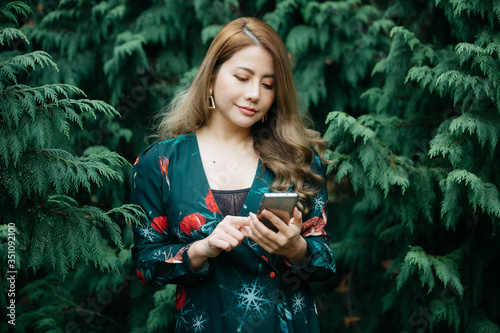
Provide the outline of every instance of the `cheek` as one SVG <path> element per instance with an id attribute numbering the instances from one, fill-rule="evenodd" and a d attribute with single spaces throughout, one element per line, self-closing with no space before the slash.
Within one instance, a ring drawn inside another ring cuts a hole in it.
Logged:
<path id="1" fill-rule="evenodd" d="M 268 109 L 270 109 L 270 108 L 273 104 L 275 100 L 275 94 L 273 91 L 273 93 L 266 95 L 265 100 L 266 98 L 266 104 Z"/>
<path id="2" fill-rule="evenodd" d="M 214 93 L 214 97 L 219 101 L 219 103 L 225 102 L 225 100 L 231 99 L 235 97 L 238 97 L 242 93 L 238 90 L 238 86 L 236 84 L 229 81 L 222 81 L 221 79 L 215 87 Z"/>

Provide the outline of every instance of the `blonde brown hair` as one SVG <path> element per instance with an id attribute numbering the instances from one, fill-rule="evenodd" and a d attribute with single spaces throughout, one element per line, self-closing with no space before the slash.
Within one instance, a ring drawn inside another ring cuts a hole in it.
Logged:
<path id="1" fill-rule="evenodd" d="M 210 84 L 222 64 L 229 59 L 237 52 L 248 46 L 258 45 L 270 52 L 274 58 L 275 76 L 274 88 L 276 93 L 274 102 L 267 114 L 267 120 L 253 125 L 254 148 L 259 155 L 265 167 L 271 170 L 276 176 L 270 190 L 285 191 L 292 187 L 293 191 L 298 193 L 301 203 L 301 210 L 306 213 L 311 205 L 311 197 L 317 194 L 325 184 L 324 178 L 311 169 L 315 150 L 321 155 L 325 148 L 325 143 L 318 132 L 307 128 L 311 123 L 309 118 L 299 112 L 298 98 L 286 49 L 280 37 L 267 23 L 255 18 L 239 18 L 227 24 L 214 39 L 204 59 L 196 76 L 188 88 L 174 98 L 167 113 L 161 115 L 157 131 L 159 138 L 163 140 L 185 133 L 192 132 L 206 124 L 210 119 L 211 114 L 208 107 Z"/>

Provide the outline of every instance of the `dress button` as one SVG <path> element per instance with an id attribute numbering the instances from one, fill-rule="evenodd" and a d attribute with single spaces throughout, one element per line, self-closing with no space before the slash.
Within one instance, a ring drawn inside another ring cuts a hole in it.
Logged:
<path id="1" fill-rule="evenodd" d="M 271 272 L 270 275 L 271 278 L 274 278 L 275 276 L 275 272 Z"/>

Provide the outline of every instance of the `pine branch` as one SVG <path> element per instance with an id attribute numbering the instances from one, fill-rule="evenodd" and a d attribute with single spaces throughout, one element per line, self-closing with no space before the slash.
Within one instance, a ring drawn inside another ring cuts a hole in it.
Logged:
<path id="1" fill-rule="evenodd" d="M 476 135 L 481 147 L 484 148 L 487 141 L 489 142 L 490 152 L 493 154 L 499 139 L 500 131 L 500 127 L 498 113 L 494 113 L 493 109 L 490 110 L 480 115 L 475 115 L 474 113 L 470 112 L 465 113 L 452 121 L 449 126 L 450 135 L 459 134 L 463 134 Z"/>
<path id="2" fill-rule="evenodd" d="M 319 56 L 311 56 L 308 61 L 303 63 L 300 68 L 300 72 L 296 76 L 296 80 L 301 83 L 301 98 L 306 105 L 317 105 L 325 98 L 327 93 L 324 74 L 325 68 L 325 63 L 323 57 Z"/>
<path id="3" fill-rule="evenodd" d="M 7 218 L 11 218 L 10 214 L 17 216 L 16 228 L 23 231 L 23 235 L 18 240 L 18 248 L 23 250 L 18 258 L 24 270 L 32 269 L 36 272 L 46 261 L 52 265 L 53 269 L 59 272 L 64 279 L 79 259 L 83 259 L 86 264 L 92 263 L 101 270 L 116 270 L 116 259 L 113 253 L 108 251 L 103 244 L 107 242 L 103 232 L 106 232 L 109 238 L 119 249 L 123 248 L 121 236 L 121 230 L 118 224 L 113 220 L 112 216 L 122 216 L 126 221 L 136 223 L 137 219 L 146 217 L 142 209 L 134 205 L 123 205 L 106 212 L 96 207 L 88 206 L 78 207 L 74 199 L 66 196 L 50 196 L 44 201 L 32 201 L 30 212 L 14 212 L 15 208 L 9 205 L 5 206 Z M 37 222 L 33 222 L 32 213 L 37 217 Z"/>
<path id="4" fill-rule="evenodd" d="M 168 285 L 154 293 L 154 302 L 155 306 L 149 313 L 147 322 L 147 326 L 148 332 L 151 332 L 166 329 L 173 318 L 174 313 L 174 309 L 175 291 L 176 293 L 175 285 Z"/>
<path id="5" fill-rule="evenodd" d="M 349 150 L 354 149 L 356 153 L 356 162 L 360 163 L 359 174 L 354 173 L 353 161 L 349 160 L 345 161 L 337 161 L 341 176 L 344 177 L 353 172 L 350 176 L 355 191 L 362 189 L 365 191 L 369 191 L 376 185 L 381 189 L 386 197 L 391 186 L 396 185 L 401 187 L 403 194 L 409 185 L 406 171 L 400 164 L 399 157 L 395 157 L 393 153 L 377 136 L 375 132 L 353 117 L 341 112 L 331 112 L 328 116 L 326 122 L 330 124 L 323 138 L 329 142 L 335 147 L 334 153 L 340 153 L 349 146 Z M 358 144 L 356 142 L 358 137 L 363 138 L 363 142 Z M 343 178 L 338 177 L 336 181 L 340 181 Z M 368 182 L 363 181 L 368 176 Z M 363 173 L 365 177 L 361 176 Z"/>
<path id="6" fill-rule="evenodd" d="M 178 13 L 186 10 L 193 11 L 201 11 L 205 16 L 208 10 L 216 10 L 216 4 L 205 8 L 198 8 L 196 2 L 160 2 L 144 11 L 140 13 L 135 22 L 136 25 L 134 31 L 142 36 L 148 43 L 159 44 L 163 46 L 167 46 L 169 42 L 174 42 L 179 39 L 186 40 L 189 29 L 181 29 L 180 27 L 184 26 L 186 18 L 178 15 Z M 208 39 L 215 37 L 215 35 L 222 27 L 222 25 L 214 24 L 216 22 L 209 21 L 210 26 L 201 25 L 201 38 L 203 43 L 206 43 Z M 207 3 L 200 2 L 200 6 L 207 6 Z M 154 29 L 158 26 L 163 26 L 163 29 Z M 222 18 L 224 13 L 219 12 Z M 110 24 L 114 23 L 110 21 Z"/>
<path id="7" fill-rule="evenodd" d="M 67 20 L 71 22 L 72 21 L 76 20 L 81 15 L 81 11 L 76 9 L 77 8 L 66 9 L 62 9 L 60 5 L 58 9 L 59 10 L 52 11 L 48 13 L 44 16 L 42 22 L 39 24 L 44 25 L 58 24 L 61 21 Z"/>
<path id="8" fill-rule="evenodd" d="M 480 148 L 485 148 L 488 141 L 489 156 L 494 156 L 499 139 L 499 116 L 492 108 L 486 112 L 478 110 L 483 113 L 478 115 L 476 111 L 467 112 L 451 121 L 446 121 L 441 124 L 436 135 L 430 142 L 429 156 L 432 158 L 437 156 L 441 156 L 448 159 L 453 167 L 462 167 L 463 160 L 467 155 L 465 152 L 469 143 L 463 143 L 466 139 L 471 142 L 471 137 L 477 139 Z"/>
<path id="9" fill-rule="evenodd" d="M 306 25 L 297 25 L 291 29 L 287 36 L 286 45 L 288 51 L 295 56 L 299 56 L 305 53 L 308 49 L 310 47 L 317 44 L 318 33 L 315 27 L 310 26 Z"/>
<path id="10" fill-rule="evenodd" d="M 462 206 L 460 203 L 460 199 L 459 195 L 462 193 L 467 196 L 468 202 L 475 213 L 479 208 L 482 212 L 491 216 L 497 223 L 500 218 L 500 199 L 498 195 L 499 191 L 495 184 L 485 181 L 474 174 L 465 170 L 452 170 L 443 182 L 443 188 L 444 196 L 442 205 L 441 214 L 447 228 L 454 228 L 462 210 Z M 461 184 L 465 185 L 466 191 L 464 192 L 461 188 Z"/>
<path id="11" fill-rule="evenodd" d="M 288 16 L 293 12 L 296 7 L 297 9 L 297 3 L 293 0 L 284 0 L 277 3 L 274 11 L 266 13 L 263 17 L 263 20 L 270 25 L 273 29 L 279 33 L 282 31 L 280 29 L 284 22 L 287 22 Z"/>
<path id="12" fill-rule="evenodd" d="M 44 68 L 44 66 L 51 67 L 58 71 L 57 65 L 52 60 L 51 56 L 47 53 L 43 51 L 35 51 L 27 54 L 18 55 L 6 61 L 0 63 L 0 93 L 3 95 L 6 88 L 12 83 L 17 84 L 17 79 L 20 73 L 29 73 L 30 69 L 34 70 L 38 67 Z"/>
<path id="13" fill-rule="evenodd" d="M 486 316 L 487 315 L 481 314 L 473 315 L 471 319 L 465 329 L 464 333 L 475 333 L 479 332 L 484 333 L 500 333 L 500 327 Z"/>
<path id="14" fill-rule="evenodd" d="M 201 36 L 202 42 L 206 44 L 207 43 L 213 40 L 217 34 L 222 28 L 224 26 L 220 25 L 209 25 L 211 26 L 204 27 L 202 31 L 201 32 Z"/>
<path id="15" fill-rule="evenodd" d="M 308 2 L 305 7 L 303 11 L 304 18 L 308 21 L 314 19 L 318 25 L 323 25 L 327 20 L 332 19 L 334 20 L 339 16 L 345 15 L 352 12 L 352 7 L 359 7 L 363 3 L 359 0 L 344 0 L 346 1 L 325 2 L 321 3 L 314 1 Z M 365 6 L 360 8 L 362 12 L 362 8 L 366 9 L 367 6 Z M 330 15 L 334 13 L 337 15 Z M 369 9 L 371 11 L 373 7 Z"/>
<path id="16" fill-rule="evenodd" d="M 419 277 L 422 287 L 427 286 L 429 294 L 435 287 L 435 280 L 433 270 L 435 271 L 438 278 L 443 283 L 445 287 L 449 285 L 457 290 L 459 295 L 463 297 L 464 288 L 461 282 L 459 271 L 460 263 L 463 256 L 463 250 L 460 249 L 443 256 L 434 256 L 427 253 L 419 246 L 412 246 L 407 253 L 401 267 L 400 273 L 396 279 L 396 286 L 399 291 L 407 281 L 410 275 L 417 269 Z"/>
<path id="17" fill-rule="evenodd" d="M 30 6 L 25 3 L 21 1 L 13 1 L 6 4 L 0 8 L 0 22 L 14 22 L 17 26 L 18 22 L 18 17 L 21 16 L 27 17 L 28 15 L 32 13 Z"/>
<path id="18" fill-rule="evenodd" d="M 26 43 L 29 44 L 29 42 L 25 34 L 20 31 L 20 30 L 12 28 L 5 28 L 1 30 L 0 31 L 0 45 L 5 45 L 10 46 L 10 43 L 15 40 L 22 40 Z"/>
<path id="19" fill-rule="evenodd" d="M 24 85 L 16 85 L 8 87 L 0 94 L 0 103 L 7 111 L 2 113 L 2 119 L 7 127 L 0 127 L 1 136 L 0 141 L 0 155 L 7 168 L 12 162 L 15 167 L 29 145 L 34 143 L 39 147 L 44 148 L 51 142 L 53 130 L 55 129 L 69 138 L 70 132 L 70 122 L 76 122 L 79 127 L 83 126 L 81 115 L 77 111 L 83 115 L 88 114 L 96 118 L 96 111 L 108 115 L 115 115 L 119 113 L 105 102 L 85 99 L 76 100 L 68 98 L 70 94 L 84 94 L 82 90 L 74 86 L 65 84 L 50 84 L 39 87 L 32 87 Z"/>
<path id="20" fill-rule="evenodd" d="M 139 34 L 135 34 L 130 31 L 126 31 L 119 34 L 116 39 L 112 55 L 104 64 L 103 70 L 108 80 L 108 85 L 113 88 L 111 99 L 111 104 L 116 104 L 118 101 L 118 97 L 121 93 L 123 81 L 116 79 L 121 68 L 124 64 L 124 59 L 133 57 L 136 58 L 139 66 L 148 67 L 148 60 L 143 46 L 146 42 L 145 38 Z"/>
<path id="21" fill-rule="evenodd" d="M 10 168 L 2 171 L 4 179 L 10 179 L 4 185 L 16 206 L 19 205 L 23 196 L 30 196 L 34 195 L 42 197 L 46 196 L 52 193 L 63 195 L 71 193 L 76 194 L 82 187 L 90 193 L 92 183 L 98 186 L 102 185 L 102 176 L 108 180 L 116 180 L 121 181 L 121 175 L 112 167 L 121 167 L 125 165 L 131 166 L 125 159 L 116 153 L 107 151 L 83 157 L 76 157 L 63 150 L 57 149 L 40 149 L 36 150 L 28 150 L 24 155 L 22 166 L 19 168 L 20 172 Z M 65 175 L 64 179 L 60 175 Z"/>

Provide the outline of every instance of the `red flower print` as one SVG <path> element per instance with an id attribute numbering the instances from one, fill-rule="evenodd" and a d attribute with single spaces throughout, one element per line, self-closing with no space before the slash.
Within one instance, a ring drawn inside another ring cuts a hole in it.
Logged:
<path id="1" fill-rule="evenodd" d="M 324 219 L 316 216 L 302 223 L 301 235 L 304 237 L 311 236 L 326 235 L 325 228 L 326 223 Z"/>
<path id="2" fill-rule="evenodd" d="M 161 156 L 159 157 L 159 161 L 161 173 L 162 177 L 165 173 L 165 178 L 168 185 L 170 185 L 169 183 L 168 174 L 168 170 L 169 162 L 168 158 Z"/>
<path id="3" fill-rule="evenodd" d="M 212 212 L 219 213 L 220 215 L 220 211 L 216 203 L 212 193 L 211 189 L 209 189 L 209 192 L 205 199 L 205 202 L 208 209 Z"/>
<path id="4" fill-rule="evenodd" d="M 186 294 L 184 285 L 178 285 L 176 289 L 175 307 L 177 311 L 183 308 L 186 302 Z"/>
<path id="5" fill-rule="evenodd" d="M 199 214 L 190 214 L 182 219 L 180 223 L 180 227 L 183 232 L 189 235 L 200 227 L 206 223 L 206 218 Z"/>
<path id="6" fill-rule="evenodd" d="M 151 221 L 151 225 L 153 228 L 154 229 L 160 233 L 164 233 L 166 232 L 168 228 L 168 224 L 166 216 L 158 216 L 160 217 L 156 217 Z"/>
<path id="7" fill-rule="evenodd" d="M 148 285 L 145 280 L 145 278 L 143 274 L 140 270 L 136 269 L 136 274 L 140 283 L 145 286 L 149 286 Z"/>
<path id="8" fill-rule="evenodd" d="M 168 255 L 167 258 L 165 261 L 167 263 L 181 263 L 183 262 L 182 257 L 183 253 L 188 249 L 188 246 L 183 246 L 176 254 L 176 255 L 169 258 L 168 259 Z M 170 250 L 169 255 L 170 256 L 171 252 Z"/>

